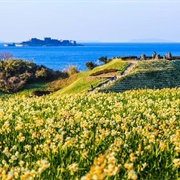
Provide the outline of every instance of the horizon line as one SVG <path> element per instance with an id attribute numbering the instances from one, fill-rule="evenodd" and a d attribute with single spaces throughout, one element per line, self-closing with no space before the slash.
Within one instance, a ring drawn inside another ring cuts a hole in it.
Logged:
<path id="1" fill-rule="evenodd" d="M 136 41 L 138 42 L 132 41 L 134 42 L 128 41 L 80 41 L 76 40 L 76 42 L 81 43 L 127 43 L 131 44 L 135 43 L 133 44 L 138 43 L 180 43 L 179 41 Z M 19 42 L 5 41 L 0 41 L 0 44 L 13 43 L 21 43 Z"/>

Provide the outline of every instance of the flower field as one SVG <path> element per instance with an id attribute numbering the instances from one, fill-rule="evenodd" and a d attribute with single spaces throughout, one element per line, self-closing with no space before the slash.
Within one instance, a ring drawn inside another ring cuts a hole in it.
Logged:
<path id="1" fill-rule="evenodd" d="M 173 88 L 175 89 L 127 91 L 123 93 L 112 93 L 108 94 L 98 93 L 87 94 L 61 95 L 55 97 L 51 95 L 40 97 L 28 97 L 16 95 L 6 96 L 0 96 L 0 179 L 5 180 L 21 179 L 22 180 L 83 180 L 116 180 L 127 179 L 172 180 L 180 178 L 180 88 Z"/>

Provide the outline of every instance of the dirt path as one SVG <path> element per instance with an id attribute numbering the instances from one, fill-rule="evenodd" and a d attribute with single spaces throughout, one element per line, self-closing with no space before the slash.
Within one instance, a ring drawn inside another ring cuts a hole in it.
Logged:
<path id="1" fill-rule="evenodd" d="M 129 65 L 122 74 L 119 74 L 115 72 L 116 73 L 110 73 L 102 74 L 96 77 L 105 78 L 109 78 L 108 80 L 100 84 L 92 89 L 88 90 L 88 92 L 92 92 L 93 91 L 109 85 L 110 84 L 114 82 L 118 79 L 130 73 L 135 66 L 136 66 L 137 62 L 138 61 L 130 61 L 130 64 Z"/>
<path id="2" fill-rule="evenodd" d="M 122 74 L 121 76 L 124 76 L 130 73 L 135 66 L 136 66 L 137 62 L 131 62 L 129 66 L 127 68 Z"/>

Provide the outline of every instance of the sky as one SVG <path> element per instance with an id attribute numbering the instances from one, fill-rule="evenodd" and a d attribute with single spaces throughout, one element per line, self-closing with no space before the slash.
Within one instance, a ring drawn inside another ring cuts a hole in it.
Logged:
<path id="1" fill-rule="evenodd" d="M 180 42 L 180 0 L 0 0 L 0 41 L 9 42 L 19 42 L 27 40 L 34 37 L 41 39 L 45 37 L 49 37 L 57 39 L 64 39 L 75 40 L 81 42 L 120 42 L 143 41 L 162 41 Z"/>

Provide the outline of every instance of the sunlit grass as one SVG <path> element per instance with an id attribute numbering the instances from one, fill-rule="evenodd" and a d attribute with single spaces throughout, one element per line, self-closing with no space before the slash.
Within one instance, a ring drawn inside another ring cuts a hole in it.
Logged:
<path id="1" fill-rule="evenodd" d="M 144 61 L 139 61 L 137 65 L 133 70 L 132 73 L 146 72 L 161 71 L 171 70 L 175 68 L 174 67 L 171 62 L 172 61 L 164 60 L 142 60 Z"/>
<path id="2" fill-rule="evenodd" d="M 87 71 L 83 71 L 77 74 L 78 75 L 73 75 L 73 76 L 64 81 L 68 83 L 66 85 L 63 80 L 59 80 L 59 84 L 58 81 L 53 82 L 56 83 L 56 86 L 59 85 L 59 87 L 63 87 L 55 94 L 67 94 L 72 93 L 70 94 L 76 93 L 80 93 L 87 92 L 90 88 L 91 90 L 91 85 L 94 86 L 96 86 L 102 82 L 106 80 L 98 77 L 91 78 L 93 77 L 89 77 L 91 74 L 100 70 L 107 69 L 118 69 L 119 73 L 123 72 L 127 67 L 129 64 L 129 62 L 123 61 L 119 59 L 115 59 L 110 62 L 104 65 L 100 66 L 97 67 L 92 70 Z"/>

